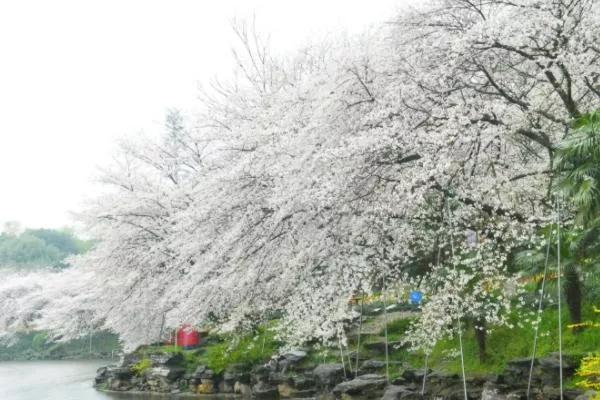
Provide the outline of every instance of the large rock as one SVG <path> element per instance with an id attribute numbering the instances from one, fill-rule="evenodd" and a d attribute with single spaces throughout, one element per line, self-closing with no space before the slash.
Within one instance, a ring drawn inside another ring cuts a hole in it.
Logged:
<path id="1" fill-rule="evenodd" d="M 302 361 L 307 357 L 307 353 L 305 351 L 299 350 L 295 350 L 288 352 L 283 355 L 283 358 L 291 362 L 292 363 L 297 363 Z"/>
<path id="2" fill-rule="evenodd" d="M 271 385 L 262 381 L 260 381 L 252 387 L 252 397 L 258 399 L 275 399 L 279 397 L 279 393 L 277 387 Z"/>
<path id="3" fill-rule="evenodd" d="M 386 385 L 386 380 L 384 376 L 376 374 L 368 374 L 366 375 L 359 376 L 351 381 L 343 382 L 335 386 L 333 392 L 336 398 L 342 398 L 346 399 L 353 398 L 359 398 L 363 399 L 380 397 Z"/>
<path id="4" fill-rule="evenodd" d="M 207 379 L 203 378 L 202 380 L 201 378 L 201 382 L 197 387 L 196 392 L 200 394 L 211 394 L 216 393 L 216 387 L 215 382 L 211 379 Z"/>
<path id="5" fill-rule="evenodd" d="M 105 366 L 98 369 L 97 368 L 96 375 L 94 381 L 94 386 L 98 386 L 104 383 L 105 383 L 108 378 L 108 368 L 109 367 Z"/>
<path id="6" fill-rule="evenodd" d="M 113 391 L 126 391 L 130 390 L 134 387 L 133 386 L 130 380 L 124 380 L 116 378 L 110 377 L 107 381 L 107 389 Z"/>
<path id="7" fill-rule="evenodd" d="M 315 396 L 316 392 L 314 389 L 298 390 L 300 389 L 296 388 L 288 383 L 282 383 L 277 386 L 278 391 L 280 398 L 296 398 L 294 399 L 303 398 L 311 398 Z"/>
<path id="8" fill-rule="evenodd" d="M 560 382 L 560 377 L 561 363 L 559 355 L 556 353 L 552 353 L 538 360 L 541 371 L 541 380 L 544 385 L 559 386 Z M 564 354 L 562 360 L 562 369 L 563 379 L 567 379 L 573 376 L 581 360 L 577 357 Z"/>
<path id="9" fill-rule="evenodd" d="M 579 397 L 585 394 L 586 393 L 582 390 L 575 388 L 567 388 L 569 389 L 564 389 L 563 396 L 564 399 L 569 400 L 575 400 Z"/>
<path id="10" fill-rule="evenodd" d="M 184 359 L 183 354 L 178 352 L 156 352 L 149 355 L 153 366 L 179 366 L 183 365 Z"/>
<path id="11" fill-rule="evenodd" d="M 403 371 L 402 377 L 407 381 L 421 384 L 426 373 L 427 375 L 427 380 L 436 379 L 431 369 L 424 370 L 426 369 L 416 369 L 408 368 Z"/>
<path id="12" fill-rule="evenodd" d="M 271 372 L 268 377 L 269 378 L 265 381 L 274 386 L 276 386 L 287 381 L 287 377 L 282 374 L 284 373 L 275 372 Z"/>
<path id="13" fill-rule="evenodd" d="M 314 390 L 316 386 L 316 382 L 314 376 L 305 374 L 298 374 L 292 376 L 289 378 L 290 382 L 294 388 L 302 391 L 307 390 Z"/>
<path id="14" fill-rule="evenodd" d="M 239 382 L 235 382 L 234 387 L 234 393 L 239 394 L 245 397 L 247 397 L 251 396 L 252 392 L 252 390 L 249 384 L 247 384 Z"/>
<path id="15" fill-rule="evenodd" d="M 128 368 L 114 365 L 110 365 L 97 369 L 93 384 L 96 387 L 103 385 L 105 385 L 111 390 L 118 390 L 116 391 L 129 390 L 129 389 L 125 387 L 131 386 L 131 380 L 135 374 Z"/>
<path id="16" fill-rule="evenodd" d="M 219 382 L 218 387 L 218 392 L 221 393 L 234 393 L 234 387 L 235 381 L 231 381 L 223 380 Z"/>
<path id="17" fill-rule="evenodd" d="M 203 365 L 198 365 L 200 366 L 197 366 L 193 374 L 193 377 L 197 378 L 201 378 L 203 373 L 208 369 L 208 367 Z"/>
<path id="18" fill-rule="evenodd" d="M 183 377 L 185 373 L 185 369 L 183 367 L 173 366 L 166 366 L 162 366 L 154 367 L 148 370 L 144 374 L 146 383 L 150 391 L 165 393 L 170 392 L 175 389 L 179 389 L 179 379 Z"/>
<path id="19" fill-rule="evenodd" d="M 520 359 L 515 359 L 508 361 L 505 370 L 505 374 L 509 379 L 511 381 L 517 381 L 521 382 L 527 380 L 529 376 L 532 361 L 531 358 L 522 358 Z M 534 370 L 538 365 L 538 360 L 534 358 L 533 362 Z"/>
<path id="20" fill-rule="evenodd" d="M 253 383 L 255 383 L 261 381 L 268 381 L 271 374 L 276 368 L 274 370 L 272 367 L 269 363 L 261 365 L 258 365 L 252 368 L 251 373 Z"/>
<path id="21" fill-rule="evenodd" d="M 107 369 L 107 373 L 109 377 L 116 378 L 116 379 L 125 380 L 130 379 L 132 378 L 134 374 L 131 370 L 131 369 L 124 367 L 110 367 L 110 365 Z"/>
<path id="22" fill-rule="evenodd" d="M 146 381 L 147 387 L 149 391 L 161 393 L 168 393 L 171 389 L 171 383 L 166 379 L 162 377 L 156 376 L 147 376 Z"/>
<path id="23" fill-rule="evenodd" d="M 342 364 L 334 363 L 329 363 L 327 364 L 322 364 L 316 367 L 313 371 L 313 375 L 315 376 L 317 385 L 321 390 L 329 390 L 344 380 L 344 369 Z"/>
<path id="24" fill-rule="evenodd" d="M 359 372 L 364 373 L 368 373 L 379 372 L 385 369 L 386 365 L 386 363 L 382 361 L 376 360 L 365 360 L 361 365 L 359 369 Z"/>
<path id="25" fill-rule="evenodd" d="M 365 343 L 364 346 L 365 349 L 368 350 L 380 352 L 385 352 L 386 346 L 386 341 L 381 341 L 379 342 Z M 390 352 L 395 349 L 400 349 L 406 346 L 403 342 L 399 341 L 393 341 L 387 342 L 387 346 L 388 352 Z"/>
<path id="26" fill-rule="evenodd" d="M 297 395 L 298 390 L 288 383 L 282 383 L 277 386 L 277 387 L 279 395 L 283 398 L 297 398 L 296 393 Z"/>
<path id="27" fill-rule="evenodd" d="M 313 376 L 305 374 L 295 374 L 281 380 L 277 385 L 280 397 L 285 398 L 302 398 L 313 397 L 316 393 L 316 383 Z"/>
<path id="28" fill-rule="evenodd" d="M 173 382 L 182 377 L 185 373 L 185 369 L 181 367 L 173 366 L 160 366 L 151 368 L 149 373 L 147 376 L 151 377 L 164 378 L 169 382 Z"/>
<path id="29" fill-rule="evenodd" d="M 355 364 L 357 356 L 358 356 L 359 361 L 363 361 L 368 359 L 368 357 L 366 357 L 355 350 L 353 350 L 347 353 L 347 357 L 352 361 L 352 364 Z"/>
<path id="30" fill-rule="evenodd" d="M 502 393 L 500 389 L 497 386 L 490 382 L 488 382 L 484 385 L 481 396 L 481 400 L 507 400 L 507 398 L 506 394 Z"/>
<path id="31" fill-rule="evenodd" d="M 385 388 L 385 391 L 381 399 L 382 400 L 392 400 L 409 399 L 413 399 L 422 398 L 421 394 L 414 391 L 403 385 L 390 385 Z"/>
<path id="32" fill-rule="evenodd" d="M 425 381 L 425 390 L 426 394 L 433 394 L 441 392 L 450 392 L 463 387 L 461 375 L 456 374 L 435 372 L 427 371 L 427 375 Z M 414 377 L 414 384 L 418 386 L 420 391 L 423 386 L 424 370 L 412 370 L 411 376 Z"/>
<path id="33" fill-rule="evenodd" d="M 124 367 L 128 367 L 140 361 L 140 357 L 137 354 L 133 353 L 125 353 L 120 355 L 119 364 L 119 366 Z"/>
<path id="34" fill-rule="evenodd" d="M 578 396 L 577 396 L 575 400 L 591 400 L 597 397 L 597 392 L 593 390 L 589 390 L 584 393 Z"/>
<path id="35" fill-rule="evenodd" d="M 223 374 L 223 380 L 228 383 L 239 382 L 245 383 L 247 384 L 251 382 L 251 378 L 250 374 L 245 367 L 239 367 L 235 364 L 228 367 Z"/>

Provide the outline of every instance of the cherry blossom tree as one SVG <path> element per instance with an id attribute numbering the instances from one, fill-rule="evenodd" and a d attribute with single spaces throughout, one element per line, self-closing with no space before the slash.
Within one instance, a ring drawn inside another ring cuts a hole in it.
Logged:
<path id="1" fill-rule="evenodd" d="M 88 254 L 73 258 L 72 264 L 92 291 L 72 295 L 87 319 L 114 331 L 130 346 L 157 340 L 163 324 L 217 322 L 220 329 L 229 330 L 264 321 L 274 311 L 281 312 L 280 332 L 291 344 L 314 339 L 334 343 L 354 315 L 347 303 L 351 295 L 385 286 L 410 284 L 421 276 L 429 299 L 418 326 L 424 326 L 444 313 L 445 321 L 428 339 L 420 335 L 415 347 L 430 348 L 432 339 L 457 332 L 452 322 L 465 317 L 489 324 L 506 324 L 515 279 L 507 273 L 507 257 L 517 243 L 534 240 L 535 227 L 548 220 L 550 209 L 549 189 L 554 175 L 553 156 L 557 142 L 570 133 L 570 119 L 599 106 L 599 9 L 597 0 L 566 1 L 526 0 L 473 2 L 465 0 L 435 0 L 400 15 L 392 23 L 353 37 L 345 37 L 300 49 L 294 56 L 275 57 L 250 24 L 233 24 L 241 45 L 234 53 L 236 67 L 231 81 L 216 81 L 202 91 L 202 104 L 196 116 L 168 113 L 163 137 L 143 137 L 121 143 L 113 161 L 99 176 L 109 189 L 80 216 L 98 243 Z M 37 318 L 49 327 L 72 306 L 55 299 Z M 463 242 L 466 229 L 483 238 L 474 250 Z M 73 335 L 85 328 L 74 327 L 63 333 Z"/>

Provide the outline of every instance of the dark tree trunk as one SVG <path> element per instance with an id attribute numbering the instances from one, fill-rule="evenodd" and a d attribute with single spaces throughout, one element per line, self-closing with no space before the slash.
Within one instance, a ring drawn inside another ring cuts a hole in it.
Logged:
<path id="1" fill-rule="evenodd" d="M 571 324 L 580 324 L 582 321 L 582 286 L 577 268 L 571 267 L 565 271 L 564 293 L 569 313 Z M 577 333 L 581 331 L 582 327 L 573 327 L 573 332 Z"/>
<path id="2" fill-rule="evenodd" d="M 479 318 L 474 321 L 474 328 L 475 336 L 477 343 L 478 347 L 479 359 L 481 363 L 485 362 L 487 358 L 486 347 L 486 339 L 487 333 L 486 322 L 484 318 Z"/>

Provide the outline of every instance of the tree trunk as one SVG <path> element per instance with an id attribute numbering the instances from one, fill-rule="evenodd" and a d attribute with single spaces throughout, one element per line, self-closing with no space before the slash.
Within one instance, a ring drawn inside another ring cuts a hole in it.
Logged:
<path id="1" fill-rule="evenodd" d="M 570 322 L 573 324 L 580 324 L 582 321 L 582 287 L 578 270 L 577 268 L 573 267 L 566 269 L 565 274 L 564 292 L 570 318 Z M 583 327 L 579 326 L 573 328 L 573 333 L 577 333 L 581 331 Z"/>
<path id="2" fill-rule="evenodd" d="M 481 363 L 485 362 L 487 358 L 486 347 L 486 339 L 487 333 L 486 322 L 484 318 L 477 318 L 474 322 L 474 326 L 475 336 L 477 343 L 478 347 L 479 359 Z"/>

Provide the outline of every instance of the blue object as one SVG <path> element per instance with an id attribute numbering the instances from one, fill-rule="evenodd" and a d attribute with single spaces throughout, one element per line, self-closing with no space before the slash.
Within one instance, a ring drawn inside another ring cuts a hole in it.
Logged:
<path id="1" fill-rule="evenodd" d="M 411 291 L 409 295 L 409 302 L 412 304 L 420 304 L 422 300 L 423 297 L 421 292 L 419 291 Z"/>

